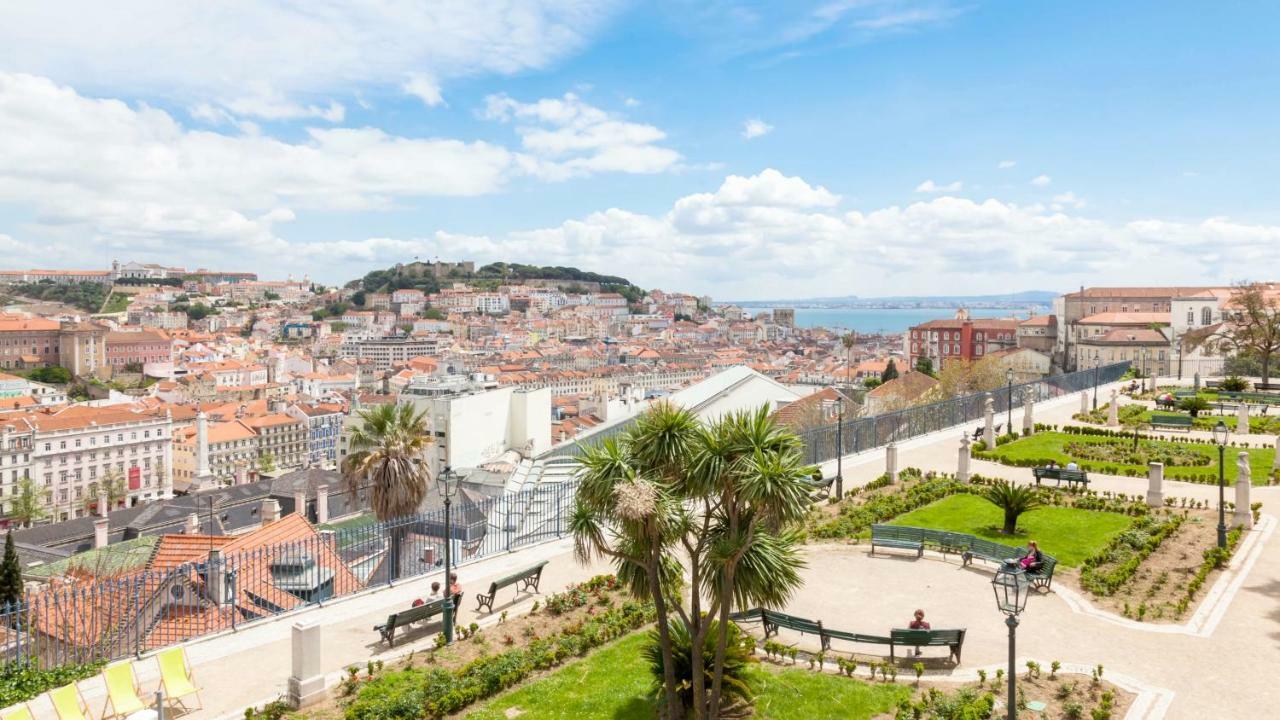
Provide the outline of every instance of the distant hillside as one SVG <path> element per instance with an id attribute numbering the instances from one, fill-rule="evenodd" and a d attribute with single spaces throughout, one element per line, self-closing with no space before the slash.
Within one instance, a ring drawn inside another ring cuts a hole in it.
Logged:
<path id="1" fill-rule="evenodd" d="M 895 304 L 951 305 L 955 306 L 976 305 L 990 303 L 1014 303 L 1044 305 L 1049 305 L 1060 293 L 1049 291 L 1023 291 L 1021 292 L 1002 294 L 958 296 L 893 296 L 871 297 L 850 296 L 761 301 L 747 301 L 733 304 L 755 307 L 779 306 L 814 304 L 861 306 L 874 306 L 888 303 Z"/>
<path id="2" fill-rule="evenodd" d="M 355 299 L 357 305 L 363 304 L 363 293 L 390 292 L 398 289 L 415 288 L 428 293 L 433 293 L 456 282 L 464 282 L 481 289 L 492 289 L 501 285 L 531 280 L 550 281 L 566 291 L 579 291 L 586 288 L 578 283 L 596 283 L 602 291 L 622 293 L 631 302 L 639 301 L 645 292 L 623 277 L 608 275 L 562 266 L 539 266 L 514 263 L 496 262 L 476 268 L 472 273 L 455 266 L 439 273 L 432 263 L 415 262 L 386 269 L 371 271 L 362 278 L 347 283 L 347 287 L 359 290 Z"/>

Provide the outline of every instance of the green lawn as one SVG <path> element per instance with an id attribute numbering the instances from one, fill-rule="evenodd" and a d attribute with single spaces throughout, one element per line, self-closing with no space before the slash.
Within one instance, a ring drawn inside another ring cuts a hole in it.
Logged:
<path id="1" fill-rule="evenodd" d="M 1077 567 L 1084 559 L 1100 550 L 1112 537 L 1128 528 L 1133 523 L 1131 518 L 1122 514 L 1060 507 L 1043 507 L 1023 514 L 1019 519 L 1018 528 L 1022 533 L 1013 538 L 999 533 L 1003 520 L 1003 512 L 981 496 L 959 493 L 895 518 L 891 524 L 939 529 L 970 534 L 1004 544 L 1023 545 L 1029 539 L 1035 539 L 1042 550 L 1066 566 Z"/>
<path id="2" fill-rule="evenodd" d="M 1039 464 L 1054 460 L 1063 465 L 1073 460 L 1077 461 L 1083 470 L 1126 476 L 1128 469 L 1140 476 L 1145 476 L 1147 469 L 1145 465 L 1082 459 L 1069 456 L 1064 449 L 1065 445 L 1072 443 L 1101 444 L 1111 443 L 1131 446 L 1131 439 L 1069 434 L 1057 432 L 1043 432 L 996 447 L 994 454 L 999 461 L 1014 465 Z M 1194 479 L 1207 474 L 1217 481 L 1218 448 L 1211 444 L 1153 441 L 1143 439 L 1142 444 L 1178 446 L 1208 457 L 1209 464 L 1197 466 L 1183 466 L 1169 465 L 1165 467 L 1165 477 L 1170 479 L 1185 478 Z M 1264 485 L 1271 474 L 1275 452 L 1274 448 L 1252 448 L 1247 450 L 1250 456 L 1251 475 L 1254 485 Z M 1242 449 L 1227 447 L 1225 474 L 1228 482 L 1234 482 L 1236 477 L 1235 455 Z M 1028 477 L 1031 471 L 1028 465 Z"/>
<path id="3" fill-rule="evenodd" d="M 614 720 L 651 720 L 656 714 L 650 695 L 650 675 L 639 653 L 646 639 L 641 631 L 585 658 L 570 664 L 541 679 L 497 697 L 466 716 L 474 720 L 506 720 L 508 709 L 519 708 L 521 720 L 539 720 L 589 718 L 610 718 Z M 756 718 L 767 720 L 808 720 L 819 717 L 839 717 L 848 720 L 865 720 L 891 710 L 899 699 L 910 695 L 910 689 L 903 685 L 882 685 L 799 669 L 776 672 L 754 667 L 751 673 L 756 681 Z"/>

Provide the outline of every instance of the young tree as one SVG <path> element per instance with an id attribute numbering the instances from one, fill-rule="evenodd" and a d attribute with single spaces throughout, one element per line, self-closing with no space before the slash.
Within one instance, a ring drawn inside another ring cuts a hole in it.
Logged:
<path id="1" fill-rule="evenodd" d="M 924 355 L 916 359 L 915 370 L 934 377 L 934 370 L 932 360 Z"/>
<path id="2" fill-rule="evenodd" d="M 0 563 L 0 609 L 9 606 L 16 606 L 23 598 L 23 584 L 20 565 L 13 538 L 12 529 L 6 534 L 5 549 L 3 559 Z"/>
<path id="3" fill-rule="evenodd" d="M 350 452 L 342 463 L 342 471 L 353 497 L 367 484 L 371 486 L 370 503 L 376 517 L 383 522 L 417 513 L 425 497 L 432 479 L 424 455 L 432 441 L 425 413 L 415 413 L 412 405 L 380 405 L 360 413 L 362 424 L 352 430 L 349 443 Z M 399 575 L 400 548 L 404 534 L 404 529 L 398 529 L 392 533 L 390 577 L 394 579 Z"/>
<path id="4" fill-rule="evenodd" d="M 276 468 L 275 456 L 271 452 L 267 452 L 258 458 L 259 473 L 264 473 L 262 474 L 273 472 Z"/>
<path id="5" fill-rule="evenodd" d="M 998 480 L 987 489 L 983 496 L 987 500 L 1003 510 L 1004 516 L 1002 533 L 1012 535 L 1016 533 L 1017 520 L 1021 514 L 1041 506 L 1042 502 L 1039 492 L 1033 487 L 1028 485 L 1017 485 L 1004 480 Z"/>
<path id="6" fill-rule="evenodd" d="M 800 584 L 799 538 L 795 530 L 809 507 L 806 481 L 813 469 L 802 464 L 798 437 L 774 425 L 767 410 L 731 414 L 704 428 L 689 411 L 662 403 L 641 416 L 627 432 L 587 449 L 580 459 L 579 490 L 571 524 L 579 559 L 612 558 L 620 579 L 633 595 L 653 600 L 657 614 L 657 655 L 663 662 L 663 717 L 716 718 L 726 701 L 723 677 L 730 635 L 729 613 L 736 607 L 782 605 Z M 711 663 L 691 652 L 687 677 L 678 677 L 672 637 L 687 633 L 691 648 L 715 647 Z M 688 577 L 687 600 L 681 587 Z"/>
<path id="7" fill-rule="evenodd" d="M 899 374 L 894 361 L 891 357 L 882 373 L 880 378 L 883 384 L 897 378 Z"/>
<path id="8" fill-rule="evenodd" d="M 17 494 L 12 506 L 10 514 L 21 526 L 26 527 L 45 516 L 45 508 L 40 496 L 40 492 L 31 479 L 25 478 L 20 482 Z"/>
<path id="9" fill-rule="evenodd" d="M 1237 353 L 1256 356 L 1260 364 L 1262 383 L 1268 383 L 1272 356 L 1280 351 L 1280 297 L 1265 284 L 1255 282 L 1237 285 L 1232 292 L 1228 311 L 1229 319 L 1224 324 L 1220 334 L 1226 344 Z"/>

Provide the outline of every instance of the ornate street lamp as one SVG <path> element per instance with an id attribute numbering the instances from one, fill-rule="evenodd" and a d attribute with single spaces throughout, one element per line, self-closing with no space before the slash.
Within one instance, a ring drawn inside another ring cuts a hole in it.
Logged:
<path id="1" fill-rule="evenodd" d="M 1229 438 L 1229 430 L 1223 421 L 1219 420 L 1212 430 L 1213 439 L 1219 450 L 1219 521 L 1217 529 L 1217 544 L 1219 548 L 1226 548 L 1225 503 L 1224 499 L 1225 487 L 1224 467 L 1225 463 L 1225 451 Z"/>
<path id="2" fill-rule="evenodd" d="M 1016 694 L 1016 681 L 1017 669 L 1015 665 L 1016 649 L 1016 629 L 1019 623 L 1018 617 L 1024 609 L 1029 595 L 1029 581 L 1024 571 L 1015 560 L 1006 560 L 993 578 L 992 583 L 998 609 L 1005 614 L 1009 640 L 1008 655 L 1008 687 L 1006 704 L 1008 709 L 1007 716 L 1008 720 L 1016 720 L 1017 699 Z"/>
<path id="3" fill-rule="evenodd" d="M 457 493 L 458 481 L 456 474 L 447 465 L 437 478 L 436 484 L 442 498 L 444 506 L 444 575 L 445 597 L 443 608 L 443 631 L 446 644 L 452 643 L 454 626 L 454 596 L 452 591 L 451 572 L 451 550 L 452 540 L 450 511 L 453 497 Z"/>
<path id="4" fill-rule="evenodd" d="M 1006 432 L 1012 433 L 1013 428 L 1012 419 L 1012 385 L 1014 377 L 1014 372 L 1012 366 L 1006 369 L 1007 395 L 1007 417 Z"/>

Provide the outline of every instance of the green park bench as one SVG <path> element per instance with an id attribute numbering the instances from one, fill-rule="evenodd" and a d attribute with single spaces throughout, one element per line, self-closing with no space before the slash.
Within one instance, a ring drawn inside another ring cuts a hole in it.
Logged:
<path id="1" fill-rule="evenodd" d="M 874 554 L 876 546 L 903 549 L 915 550 L 918 558 L 922 556 L 924 545 L 924 536 L 923 529 L 911 527 L 877 524 L 872 524 L 871 554 Z"/>
<path id="2" fill-rule="evenodd" d="M 824 499 L 830 496 L 831 489 L 836 479 L 834 476 L 829 478 L 813 479 L 807 480 L 806 483 L 810 488 L 811 496 L 816 499 Z"/>
<path id="3" fill-rule="evenodd" d="M 387 642 L 390 647 L 394 647 L 396 629 L 406 627 L 416 622 L 425 621 L 444 612 L 445 597 L 428 603 L 390 614 L 384 624 L 375 626 L 374 630 L 378 631 L 381 637 L 381 641 Z M 459 608 L 462 600 L 462 593 L 454 595 L 454 607 Z"/>
<path id="4" fill-rule="evenodd" d="M 1059 487 L 1065 481 L 1069 488 L 1087 488 L 1089 481 L 1086 472 L 1081 470 L 1072 470 L 1064 468 L 1036 467 L 1033 471 L 1037 486 L 1045 479 L 1053 479 Z"/>
<path id="5" fill-rule="evenodd" d="M 1026 547 L 1014 547 L 975 537 L 969 551 L 963 555 L 963 565 L 968 566 L 974 559 L 978 559 L 1000 564 L 1023 557 L 1027 552 Z M 1053 573 L 1057 563 L 1056 558 L 1042 552 L 1043 561 L 1042 566 L 1038 571 L 1026 573 L 1033 586 L 1037 588 L 1050 589 Z"/>
<path id="6" fill-rule="evenodd" d="M 1194 427 L 1194 419 L 1188 415 L 1153 413 L 1151 417 L 1150 424 L 1153 429 L 1158 428 L 1171 428 L 1182 429 L 1189 432 Z"/>
<path id="7" fill-rule="evenodd" d="M 1199 394 L 1194 390 L 1176 390 L 1172 393 L 1175 399 L 1180 400 L 1195 397 Z"/>
<path id="8" fill-rule="evenodd" d="M 531 591 L 537 593 L 542 570 L 549 563 L 543 560 L 542 562 L 519 571 L 497 579 L 490 583 L 488 594 L 477 594 L 478 603 L 477 612 L 492 611 L 493 602 L 498 590 L 521 582 L 516 594 Z"/>
<path id="9" fill-rule="evenodd" d="M 825 628 L 821 620 L 813 620 L 761 608 L 755 608 L 730 615 L 735 622 L 760 622 L 766 638 L 775 636 L 779 628 L 819 636 L 823 652 L 829 651 L 833 640 L 859 644 L 887 645 L 890 649 L 890 661 L 896 660 L 896 646 L 919 647 L 948 647 L 949 659 L 953 658 L 956 663 L 960 662 L 966 629 L 945 629 L 927 630 L 891 629 L 890 635 L 877 635 Z"/>

